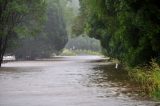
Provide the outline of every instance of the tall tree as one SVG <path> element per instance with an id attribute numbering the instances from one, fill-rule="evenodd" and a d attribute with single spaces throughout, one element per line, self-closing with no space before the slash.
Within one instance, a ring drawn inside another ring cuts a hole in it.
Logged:
<path id="1" fill-rule="evenodd" d="M 49 0 L 45 2 L 47 2 L 46 17 L 46 22 L 44 22 L 43 29 L 40 34 L 39 32 L 38 35 L 34 36 L 27 36 L 23 38 L 19 39 L 20 46 L 16 50 L 15 54 L 17 59 L 29 59 L 42 58 L 46 58 L 50 57 L 54 52 L 54 54 L 58 54 L 61 52 L 68 40 L 68 39 L 65 22 L 64 23 L 63 11 L 59 0 Z"/>
<path id="2" fill-rule="evenodd" d="M 40 17 L 44 12 L 45 8 L 45 4 L 44 0 L 9 0 L 0 0 L 0 67 L 3 60 L 3 56 L 5 52 L 8 45 L 7 45 L 10 38 L 14 38 L 13 37 L 17 32 L 30 31 L 29 27 L 26 27 L 32 25 L 33 22 L 37 21 L 41 21 L 42 19 L 42 17 Z M 32 22 L 30 22 L 30 20 L 31 18 Z M 28 24 L 25 24 L 26 22 Z M 25 25 L 25 28 L 24 26 Z"/>
<path id="3" fill-rule="evenodd" d="M 80 16 L 84 16 L 84 21 L 86 22 L 83 22 L 85 27 L 81 29 L 83 32 L 87 32 L 88 36 L 94 37 L 100 40 L 101 44 L 104 49 L 105 54 L 111 57 L 116 58 L 131 66 L 135 66 L 141 64 L 147 63 L 153 58 L 159 58 L 160 54 L 159 55 L 160 49 L 160 45 L 158 42 L 160 38 L 159 33 L 160 35 L 160 23 L 159 25 L 160 19 L 157 17 L 160 17 L 160 5 L 158 1 L 159 0 L 133 0 L 135 1 L 126 0 L 79 0 L 80 2 L 81 7 L 81 11 Z M 76 22 L 76 24 L 82 26 L 82 24 L 81 19 L 78 24 Z M 77 32 L 81 27 L 77 27 L 77 30 L 72 30 Z"/>

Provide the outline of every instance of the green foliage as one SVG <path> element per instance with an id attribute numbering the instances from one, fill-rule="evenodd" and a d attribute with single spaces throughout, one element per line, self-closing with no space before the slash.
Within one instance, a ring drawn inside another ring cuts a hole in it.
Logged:
<path id="1" fill-rule="evenodd" d="M 45 20 L 44 15 L 46 6 L 44 0 L 0 0 L 0 48 L 0 67 L 3 59 L 3 56 L 7 48 L 11 47 L 19 36 L 21 36 L 22 32 L 23 34 L 30 33 L 27 35 L 35 35 L 40 29 L 44 20 Z"/>
<path id="2" fill-rule="evenodd" d="M 144 1 L 138 0 L 134 1 L 126 0 L 85 0 L 79 0 L 81 5 L 79 17 L 82 17 L 82 19 L 77 19 L 75 26 L 76 25 L 73 29 L 74 32 L 79 34 L 82 33 L 86 33 L 90 36 L 100 40 L 105 52 L 104 53 L 108 56 L 119 59 L 121 61 L 122 61 L 130 66 L 135 66 L 141 64 L 147 63 L 153 58 L 159 58 L 160 46 L 159 42 L 158 42 L 160 38 L 159 33 L 160 35 L 160 21 L 159 17 L 160 13 L 160 5 L 157 0 L 142 0 Z M 86 26 L 84 27 L 80 28 L 82 27 L 80 26 Z"/>
<path id="3" fill-rule="evenodd" d="M 82 16 L 78 16 L 74 19 L 73 23 L 74 23 L 71 28 L 72 30 L 72 34 L 74 34 L 74 36 L 78 36 L 82 34 L 84 31 L 85 23 L 84 25 L 85 20 L 84 22 L 84 17 Z M 80 26 L 80 24 L 81 24 L 81 25 Z"/>
<path id="4" fill-rule="evenodd" d="M 46 58 L 50 57 L 53 53 L 58 54 L 61 52 L 68 40 L 65 23 L 63 17 L 61 7 L 59 1 L 55 0 L 56 1 L 47 1 L 47 7 L 45 12 L 46 16 L 46 20 L 43 24 L 42 31 L 34 36 L 28 36 L 31 33 L 26 33 L 24 32 L 28 32 L 25 26 L 23 29 L 23 27 L 19 28 L 18 29 L 17 31 L 21 32 L 22 35 L 26 34 L 27 36 L 25 36 L 18 39 L 18 42 L 20 46 L 15 50 L 15 54 L 17 59 L 31 59 L 42 58 Z M 24 30 L 21 30 L 22 29 Z"/>
<path id="5" fill-rule="evenodd" d="M 62 15 L 63 13 L 64 20 L 66 24 L 66 28 L 67 32 L 70 37 L 73 37 L 75 35 L 72 35 L 72 31 L 71 30 L 73 25 L 72 25 L 74 22 L 75 17 L 77 17 L 79 11 L 78 8 L 79 10 L 78 4 L 78 0 L 59 0 L 60 4 L 62 8 Z"/>
<path id="6" fill-rule="evenodd" d="M 72 51 L 68 49 L 64 49 L 60 55 L 63 56 L 77 56 L 75 55 L 77 54 Z"/>
<path id="7" fill-rule="evenodd" d="M 66 56 L 70 56 L 83 55 L 102 55 L 100 52 L 96 51 L 88 50 L 84 50 L 78 49 L 76 50 L 64 49 L 62 53 L 59 55 Z"/>
<path id="8" fill-rule="evenodd" d="M 101 53 L 97 51 L 88 50 L 84 50 L 78 49 L 80 50 L 73 50 L 75 54 L 80 55 L 101 55 Z"/>
<path id="9" fill-rule="evenodd" d="M 133 81 L 137 83 L 141 89 L 143 93 L 144 93 L 150 96 L 154 96 L 160 98 L 160 96 L 157 95 L 159 95 L 160 85 L 160 66 L 156 63 L 153 61 L 149 64 L 151 64 L 151 66 L 140 67 L 136 67 L 136 68 L 130 70 L 129 73 L 129 74 Z"/>
<path id="10" fill-rule="evenodd" d="M 89 38 L 88 36 L 81 36 L 74 38 L 70 38 L 68 42 L 65 47 L 65 48 L 70 49 L 76 50 L 79 49 L 84 50 L 99 51 L 100 52 L 101 51 L 100 42 L 97 40 L 93 38 Z"/>

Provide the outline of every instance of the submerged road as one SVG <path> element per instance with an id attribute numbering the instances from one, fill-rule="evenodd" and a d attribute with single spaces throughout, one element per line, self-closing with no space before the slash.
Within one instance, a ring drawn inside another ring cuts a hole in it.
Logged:
<path id="1" fill-rule="evenodd" d="M 23 61 L 7 63 L 3 64 L 0 70 L 0 106 L 156 106 L 155 102 L 137 100 L 122 93 L 118 91 L 124 88 L 115 85 L 118 83 L 108 79 L 110 75 L 104 74 L 104 70 L 101 69 L 101 65 L 107 65 L 106 63 L 100 62 L 95 61 L 99 61 L 103 58 L 99 56 L 76 56 L 74 57 L 57 57 L 53 59 L 48 60 L 28 61 Z M 112 69 L 107 67 L 105 71 L 109 71 Z"/>

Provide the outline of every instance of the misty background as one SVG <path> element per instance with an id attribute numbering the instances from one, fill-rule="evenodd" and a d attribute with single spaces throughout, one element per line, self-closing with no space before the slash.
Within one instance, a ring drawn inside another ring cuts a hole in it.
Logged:
<path id="1" fill-rule="evenodd" d="M 80 7 L 79 4 L 79 0 L 46 0 L 43 6 L 43 8 L 37 7 L 39 8 L 38 12 L 39 12 L 37 19 L 35 17 L 31 19 L 32 12 L 25 17 L 22 21 L 23 21 L 21 24 L 16 26 L 14 31 L 9 39 L 6 50 L 5 55 L 10 55 L 15 56 L 16 60 L 33 60 L 39 58 L 49 58 L 52 56 L 57 55 L 61 55 L 62 51 L 68 49 L 70 53 L 74 51 L 72 50 L 86 50 L 91 51 L 100 52 L 100 45 L 99 41 L 94 39 L 95 38 L 90 38 L 83 34 L 78 36 L 73 34 L 72 31 L 73 24 L 75 20 L 75 18 L 79 15 L 79 11 Z M 67 53 L 63 53 L 62 55 L 67 55 Z M 84 52 L 83 55 L 85 54 Z"/>

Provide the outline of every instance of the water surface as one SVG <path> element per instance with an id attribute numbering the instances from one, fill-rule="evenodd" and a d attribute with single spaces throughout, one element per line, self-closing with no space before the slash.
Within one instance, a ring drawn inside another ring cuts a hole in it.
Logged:
<path id="1" fill-rule="evenodd" d="M 0 106 L 153 106 L 158 105 L 151 101 L 144 101 L 135 99 L 120 92 L 124 88 L 119 85 L 124 84 L 125 86 L 125 81 L 127 78 L 121 74 L 115 70 L 113 66 L 98 60 L 103 60 L 103 58 L 99 56 L 73 56 L 71 57 L 57 57 L 53 59 L 47 59 L 35 61 L 23 61 L 7 63 L 3 64 L 0 70 Z M 118 77 L 122 77 L 122 81 L 118 79 Z M 117 77 L 112 75 L 118 73 Z"/>

